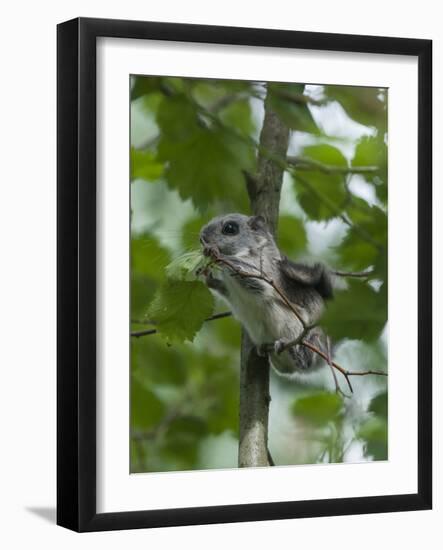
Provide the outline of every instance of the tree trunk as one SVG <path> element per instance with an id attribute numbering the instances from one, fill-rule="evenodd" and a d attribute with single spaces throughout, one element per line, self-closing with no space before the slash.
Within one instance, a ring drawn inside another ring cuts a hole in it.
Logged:
<path id="1" fill-rule="evenodd" d="M 247 333 L 243 330 L 242 339 L 240 385 L 240 414 L 239 467 L 246 467 L 269 466 L 268 442 L 268 419 L 270 398 L 269 391 L 269 360 L 265 357 L 259 357 Z M 279 206 L 283 171 L 271 160 L 259 152 L 257 176 L 248 178 L 248 191 L 252 213 L 264 217 L 271 231 L 275 235 L 277 230 Z M 266 98 L 265 105 L 265 115 L 260 137 L 260 145 L 265 149 L 284 158 L 286 157 L 289 138 L 289 130 L 271 109 Z"/>

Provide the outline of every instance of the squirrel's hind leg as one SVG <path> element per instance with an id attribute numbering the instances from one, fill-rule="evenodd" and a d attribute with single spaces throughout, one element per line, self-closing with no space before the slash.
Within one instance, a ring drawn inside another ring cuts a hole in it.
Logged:
<path id="1" fill-rule="evenodd" d="M 324 361 L 314 352 L 305 346 L 298 344 L 290 347 L 280 354 L 278 349 L 284 347 L 284 340 L 278 340 L 275 345 L 276 352 L 271 355 L 271 362 L 275 369 L 282 374 L 290 374 L 296 372 L 307 372 L 316 368 Z M 313 327 L 303 339 L 320 349 L 323 353 L 327 353 L 325 342 L 325 336 L 322 330 L 318 327 Z"/>

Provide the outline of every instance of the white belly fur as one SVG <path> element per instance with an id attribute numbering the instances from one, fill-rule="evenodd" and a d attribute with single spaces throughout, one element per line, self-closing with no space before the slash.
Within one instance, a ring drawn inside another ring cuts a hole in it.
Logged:
<path id="1" fill-rule="evenodd" d="M 264 293 L 256 294 L 243 288 L 238 281 L 226 274 L 223 278 L 229 293 L 228 302 L 234 315 L 244 327 L 255 345 L 269 344 L 280 338 L 296 338 L 302 331 L 301 323 L 291 315 L 286 306 L 281 302 L 273 289 L 264 282 Z"/>

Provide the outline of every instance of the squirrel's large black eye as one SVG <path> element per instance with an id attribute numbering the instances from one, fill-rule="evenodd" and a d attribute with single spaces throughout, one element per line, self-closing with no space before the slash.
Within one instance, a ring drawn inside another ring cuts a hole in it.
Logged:
<path id="1" fill-rule="evenodd" d="M 222 228 L 222 233 L 226 235 L 237 235 L 239 231 L 239 227 L 237 223 L 232 221 L 225 223 Z"/>

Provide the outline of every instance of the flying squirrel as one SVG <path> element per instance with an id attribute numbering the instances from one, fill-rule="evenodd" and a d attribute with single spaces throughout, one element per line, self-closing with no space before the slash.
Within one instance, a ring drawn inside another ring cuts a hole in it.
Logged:
<path id="1" fill-rule="evenodd" d="M 317 354 L 299 343 L 289 345 L 300 337 L 325 351 L 323 330 L 315 326 L 324 311 L 325 300 L 333 298 L 332 277 L 330 271 L 321 263 L 310 265 L 293 262 L 281 253 L 263 217 L 234 213 L 214 218 L 200 230 L 200 241 L 206 254 L 215 258 L 219 269 L 207 272 L 205 278 L 207 286 L 227 302 L 234 316 L 246 330 L 259 354 L 268 353 L 270 363 L 279 374 L 288 375 L 311 372 L 321 364 Z"/>

